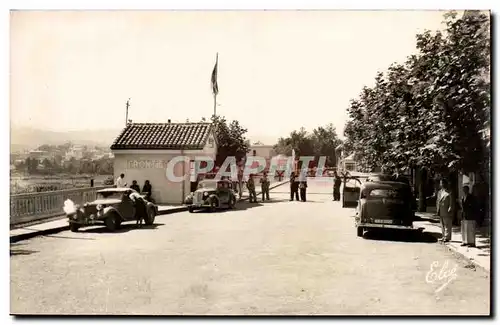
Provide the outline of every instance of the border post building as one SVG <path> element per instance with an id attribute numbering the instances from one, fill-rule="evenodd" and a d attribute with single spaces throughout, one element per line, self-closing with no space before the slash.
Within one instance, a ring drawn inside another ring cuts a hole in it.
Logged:
<path id="1" fill-rule="evenodd" d="M 116 179 L 121 173 L 125 173 L 125 180 L 129 186 L 136 179 L 141 188 L 146 180 L 150 180 L 153 190 L 152 197 L 158 204 L 182 204 L 185 197 L 191 190 L 190 167 L 196 156 L 205 156 L 215 159 L 217 149 L 217 145 L 213 127 L 211 123 L 172 123 L 169 119 L 168 123 L 129 123 L 122 131 L 111 146 L 114 157 L 114 178 Z M 177 156 L 188 156 L 192 163 L 176 163 L 173 172 L 175 176 L 184 175 L 184 181 L 178 182 L 167 179 L 166 170 L 168 163 Z"/>

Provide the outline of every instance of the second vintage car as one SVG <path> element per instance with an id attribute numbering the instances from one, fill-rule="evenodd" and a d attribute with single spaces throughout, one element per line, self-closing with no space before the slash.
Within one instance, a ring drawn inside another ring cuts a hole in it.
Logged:
<path id="1" fill-rule="evenodd" d="M 69 225 L 72 232 L 76 232 L 81 227 L 103 224 L 110 231 L 114 231 L 119 228 L 122 222 L 133 221 L 137 221 L 137 214 L 142 212 L 144 215 L 144 221 L 146 225 L 152 225 L 158 212 L 157 206 L 151 202 L 149 202 L 141 195 L 134 190 L 129 188 L 108 188 L 97 191 L 97 200 L 85 204 L 81 207 L 77 205 L 72 205 L 72 202 L 68 202 L 64 209 L 68 218 Z M 135 196 L 135 201 L 131 196 Z"/>
<path id="2" fill-rule="evenodd" d="M 228 180 L 204 180 L 199 183 L 197 190 L 191 194 L 185 199 L 189 207 L 189 212 L 193 212 L 198 209 L 210 209 L 211 211 L 215 211 L 220 208 L 226 207 L 230 208 L 234 208 L 237 200 L 236 195 L 232 187 L 233 183 Z"/>
<path id="3" fill-rule="evenodd" d="M 365 230 L 385 228 L 390 229 L 413 230 L 414 211 L 412 205 L 412 198 L 411 189 L 408 184 L 397 182 L 365 182 L 361 188 L 360 197 L 356 211 L 355 224 L 357 231 L 357 236 L 362 237 Z"/>

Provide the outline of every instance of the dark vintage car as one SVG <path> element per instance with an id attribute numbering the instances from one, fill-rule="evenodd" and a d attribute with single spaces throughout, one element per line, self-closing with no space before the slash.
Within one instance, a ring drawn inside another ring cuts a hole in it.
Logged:
<path id="1" fill-rule="evenodd" d="M 186 202 L 189 206 L 189 212 L 193 212 L 198 209 L 205 209 L 207 208 L 213 211 L 223 207 L 234 208 L 236 204 L 236 194 L 233 188 L 233 183 L 228 180 L 204 180 L 199 183 L 197 190 L 191 194 L 186 198 Z"/>
<path id="2" fill-rule="evenodd" d="M 356 210 L 355 223 L 357 230 L 357 236 L 363 236 L 365 230 L 376 228 L 401 229 L 409 230 L 413 229 L 414 212 L 412 208 L 412 195 L 410 185 L 399 182 L 387 182 L 365 182 L 361 188 L 360 199 Z"/>
<path id="3" fill-rule="evenodd" d="M 152 225 L 158 212 L 157 206 L 151 202 L 148 202 L 145 197 L 134 190 L 129 188 L 108 188 L 97 191 L 97 197 L 95 201 L 87 203 L 82 206 L 74 206 L 74 208 L 65 208 L 71 232 L 75 232 L 82 227 L 103 224 L 110 231 L 114 231 L 119 228 L 122 222 L 133 221 L 137 220 L 136 216 L 141 206 L 138 204 L 144 204 L 146 208 L 146 214 L 144 218 L 145 225 Z M 135 196 L 135 201 L 130 197 Z"/>
<path id="4" fill-rule="evenodd" d="M 366 182 L 397 182 L 404 183 L 410 186 L 410 188 L 412 192 L 412 206 L 413 210 L 417 210 L 417 199 L 415 193 L 413 192 L 413 188 L 411 188 L 411 184 L 409 178 L 405 176 L 401 175 L 395 176 L 397 175 L 385 174 L 372 174 L 367 178 Z"/>

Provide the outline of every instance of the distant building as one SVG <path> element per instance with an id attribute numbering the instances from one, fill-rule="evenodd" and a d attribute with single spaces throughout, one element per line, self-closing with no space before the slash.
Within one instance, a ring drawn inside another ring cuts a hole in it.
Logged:
<path id="1" fill-rule="evenodd" d="M 247 157 L 250 156 L 263 157 L 266 161 L 266 169 L 264 170 L 268 170 L 272 158 L 276 156 L 277 156 L 277 154 L 274 149 L 274 145 L 266 145 L 259 141 L 251 145 L 249 153 L 247 153 Z"/>

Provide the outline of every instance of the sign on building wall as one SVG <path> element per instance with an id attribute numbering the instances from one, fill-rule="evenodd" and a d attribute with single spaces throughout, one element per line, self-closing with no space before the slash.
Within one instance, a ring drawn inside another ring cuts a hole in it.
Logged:
<path id="1" fill-rule="evenodd" d="M 127 169 L 166 169 L 168 164 L 168 160 L 128 160 L 127 163 Z"/>

